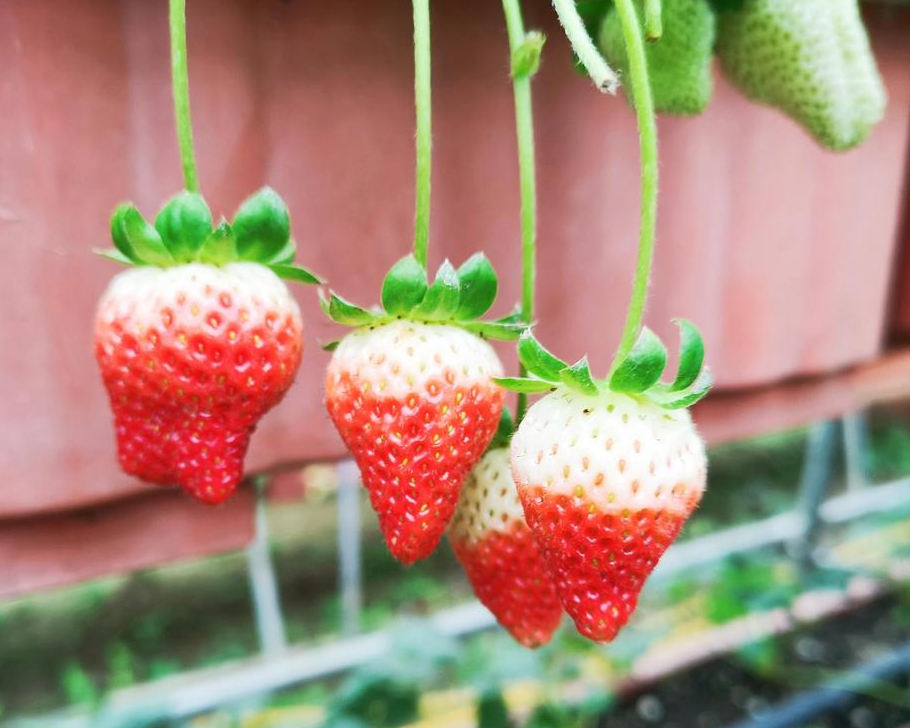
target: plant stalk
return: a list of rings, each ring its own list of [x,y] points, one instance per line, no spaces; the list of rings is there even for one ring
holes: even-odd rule
[[[193,141],[193,135],[190,108],[187,60],[186,29],[185,0],[169,0],[169,24],[171,51],[172,83],[177,135],[185,187],[188,191],[195,192],[199,189]]]
[[[431,74],[430,0],[413,0],[415,80],[416,138],[416,190],[414,256],[421,265],[426,269],[430,219],[432,133]]]
[[[637,266],[626,320],[619,346],[611,367],[611,374],[633,349],[641,326],[647,295],[652,263],[655,237],[658,187],[658,164],[656,119],[640,25],[632,0],[614,0],[622,28],[629,60],[629,79],[637,117],[640,144],[641,192],[640,233]]]
[[[615,71],[609,66],[600,53],[589,34],[578,12],[575,0],[553,0],[553,5],[565,33],[571,44],[573,50],[598,89],[604,92],[615,93],[619,85],[619,78]]]
[[[532,74],[513,74],[513,89],[520,184],[521,214],[521,319],[526,324],[533,324],[536,269],[536,232],[537,222],[536,199],[536,170],[531,85]],[[520,0],[502,0],[511,54],[515,55],[527,39],[521,12]],[[519,392],[516,411],[516,424],[520,423],[527,408],[527,394]],[[527,373],[523,365],[520,365],[520,376],[524,377]]]

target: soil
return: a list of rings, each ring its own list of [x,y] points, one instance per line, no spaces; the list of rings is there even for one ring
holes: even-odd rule
[[[791,698],[905,644],[910,638],[910,608],[895,598],[888,598],[857,611],[799,631],[773,642],[753,646],[738,654],[715,660],[669,678],[650,688],[625,698],[599,722],[598,728],[723,728],[750,717],[758,717]],[[816,716],[811,723],[791,728],[910,728],[910,669],[908,665],[907,671],[896,679],[876,687],[877,697],[857,695],[852,706],[836,713]]]

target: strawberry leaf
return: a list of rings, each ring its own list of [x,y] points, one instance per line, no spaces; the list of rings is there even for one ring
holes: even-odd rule
[[[343,325],[352,326],[361,326],[370,324],[376,320],[376,315],[332,293],[327,300],[320,290],[319,302],[323,312],[334,321]]]
[[[539,378],[552,382],[560,381],[560,373],[567,368],[568,364],[552,354],[541,345],[529,329],[522,334],[517,347],[518,358],[527,370]]]
[[[555,389],[554,383],[532,378],[512,377],[504,377],[502,378],[493,378],[493,381],[497,384],[508,390],[520,393],[526,393],[530,394],[547,392]]]
[[[629,355],[621,362],[612,375],[609,382],[610,389],[616,392],[627,393],[642,393],[657,383],[666,365],[667,357],[667,350],[657,336],[648,328],[644,327]]]
[[[212,217],[208,206],[203,197],[195,192],[183,191],[172,198],[164,205],[157,215],[154,226],[174,259],[179,262],[188,262],[195,259],[198,252],[212,229]]]
[[[403,316],[408,314],[421,303],[427,290],[426,274],[424,269],[413,255],[408,255],[397,262],[391,269],[383,281],[381,293],[381,299],[384,309],[393,316]]]
[[[684,319],[678,319],[674,321],[680,328],[680,349],[678,370],[675,380],[669,387],[670,391],[679,391],[685,389],[695,382],[702,368],[705,353],[703,340],[699,331],[692,323]]]
[[[646,393],[647,398],[655,404],[666,409],[677,409],[689,407],[704,397],[708,392],[713,384],[713,378],[706,367],[699,374],[695,381],[690,384],[685,390],[675,390],[666,385],[658,384]]]
[[[451,319],[458,309],[460,297],[460,284],[457,272],[448,260],[445,260],[438,270],[434,281],[426,291],[422,301],[413,311],[413,315],[418,318],[438,321]]]
[[[200,251],[199,257],[201,261],[215,265],[220,265],[237,259],[236,248],[232,227],[223,219],[220,224],[208,235]]]
[[[490,339],[506,341],[512,341],[518,339],[526,329],[526,325],[522,323],[508,323],[480,321],[469,321],[460,323],[459,326],[465,330],[481,337]]]
[[[102,257],[115,262],[131,266],[135,265],[134,261],[128,258],[119,250],[115,248],[104,249],[96,248],[92,252]]]
[[[476,253],[469,258],[458,270],[461,294],[459,303],[455,316],[458,320],[472,320],[480,317],[491,307],[496,297],[498,286],[497,276],[491,264],[483,253]]]
[[[284,249],[290,237],[290,220],[286,205],[278,194],[268,186],[263,188],[243,202],[236,213],[232,224],[237,254],[240,259],[253,261],[266,262],[270,261]]]
[[[112,236],[117,247],[124,255],[134,261],[157,266],[167,266],[173,264],[174,260],[156,229],[149,224],[134,205],[126,204],[121,206],[115,211],[112,221]]]
[[[502,410],[498,427],[486,451],[488,451],[509,446],[514,430],[514,421],[508,408],[504,407]]]
[[[283,264],[269,264],[268,266],[275,274],[284,279],[306,284],[320,284],[325,282],[320,277],[308,270],[300,266]]]
[[[561,380],[573,389],[587,395],[594,395],[598,393],[598,389],[590,371],[586,356],[573,365],[562,370],[559,374]]]

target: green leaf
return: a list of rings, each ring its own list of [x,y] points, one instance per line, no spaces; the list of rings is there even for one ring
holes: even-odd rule
[[[265,263],[271,261],[284,250],[290,237],[290,221],[287,207],[279,195],[269,187],[264,187],[241,204],[236,213],[232,224],[238,257],[243,260],[259,261]]]
[[[560,381],[560,374],[562,370],[567,368],[568,364],[545,349],[534,336],[529,328],[522,334],[517,347],[518,358],[527,370],[542,379],[554,382]]]
[[[215,265],[220,265],[237,259],[235,240],[231,225],[223,220],[207,237],[199,253],[199,260]]]
[[[541,55],[546,39],[545,34],[535,30],[527,33],[523,42],[512,55],[511,62],[511,74],[513,78],[523,78],[535,75],[539,69]]]
[[[505,377],[501,378],[493,378],[493,381],[500,386],[508,390],[520,393],[526,393],[530,394],[546,392],[554,390],[556,385],[554,383],[532,378],[512,377]]]
[[[598,388],[591,374],[587,358],[588,357],[584,357],[573,365],[562,370],[559,375],[562,381],[575,390],[587,395],[594,395],[598,393]]]
[[[400,260],[394,265],[386,276],[382,284],[381,297],[382,305],[387,312],[394,316],[409,314],[422,301],[427,290],[426,272],[413,255],[408,255]]]
[[[435,321],[450,320],[455,314],[458,309],[460,297],[460,284],[457,272],[448,260],[445,260],[438,270],[434,281],[426,291],[422,301],[413,311],[413,315],[417,317]]]
[[[293,263],[296,253],[296,246],[295,241],[290,237],[285,245],[273,258],[270,262],[273,264],[289,264]]]
[[[98,255],[114,262],[131,266],[135,265],[134,261],[128,258],[119,250],[115,248],[104,249],[94,248],[93,252]]]
[[[665,385],[657,384],[646,393],[647,398],[655,404],[665,409],[678,409],[692,406],[706,395],[713,384],[713,378],[708,369],[704,367],[699,374],[696,380],[685,389],[676,391]]]
[[[696,380],[703,365],[705,352],[702,336],[696,327],[686,319],[677,319],[673,322],[678,325],[680,330],[680,349],[678,371],[675,379],[670,388],[671,392],[685,389]]]
[[[284,264],[269,264],[268,267],[277,275],[281,278],[307,284],[320,284],[324,282],[320,277],[308,270],[299,266]]]
[[[490,689],[482,693],[477,703],[476,722],[477,728],[509,728],[512,724],[507,706],[501,691],[497,689]]]
[[[136,207],[132,205],[121,206],[115,214],[115,219],[120,228],[119,232],[126,241],[128,248],[132,253],[131,258],[136,261],[164,267],[174,264],[174,259],[164,244],[157,230],[146,221]]]
[[[504,407],[502,410],[497,430],[492,439],[486,451],[488,451],[500,448],[505,448],[509,446],[514,430],[514,421],[508,408]]]
[[[482,316],[492,305],[495,300],[498,288],[498,281],[494,270],[489,261],[483,253],[476,253],[467,260],[458,270],[458,276],[460,283],[461,295],[456,317],[460,320],[471,320]]]
[[[112,215],[110,223],[112,239],[117,250],[126,258],[137,263],[141,262],[132,248],[127,237],[124,222],[125,213],[133,206],[127,203],[124,203],[117,207]]]
[[[169,200],[158,213],[155,222],[155,228],[174,259],[180,262],[188,262],[195,259],[198,252],[212,229],[212,217],[208,206],[203,197],[195,192],[183,191]]]
[[[666,365],[667,357],[667,350],[658,337],[648,328],[644,327],[631,351],[625,360],[621,362],[610,378],[609,386],[614,392],[629,393],[642,393],[657,383]]]
[[[377,317],[372,313],[332,293],[327,300],[320,290],[320,305],[324,313],[332,320],[343,325],[352,326],[361,326],[373,323]]]
[[[461,328],[476,335],[489,339],[507,341],[512,341],[518,339],[527,328],[524,324],[505,323],[481,321],[467,321],[459,324]]]
[[[526,327],[530,326],[523,319],[520,305],[517,305],[511,313],[494,321],[495,323],[512,324],[521,324]]]
[[[342,341],[339,339],[327,343],[322,345],[322,349],[329,352],[333,352],[338,346]]]

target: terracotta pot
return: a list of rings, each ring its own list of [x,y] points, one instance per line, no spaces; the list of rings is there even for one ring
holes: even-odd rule
[[[0,318],[0,379],[3,383],[0,518],[103,502],[146,488],[117,470],[110,415],[90,351],[94,304],[116,267],[88,253],[107,242],[108,216],[115,203],[129,197],[149,214],[180,185],[170,102],[165,14],[159,3],[104,0],[9,0],[0,6],[0,234],[6,253],[0,273],[8,314]],[[910,16],[905,12],[886,21],[872,14],[873,41],[891,94],[889,114],[862,149],[839,157],[822,152],[788,119],[747,102],[719,79],[715,102],[701,119],[661,119],[662,172],[658,256],[648,323],[673,342],[672,315],[690,317],[702,326],[720,387],[737,388],[841,368],[879,354],[907,144],[910,103]],[[347,296],[366,303],[377,300],[381,275],[410,245],[412,218],[413,136],[411,29],[407,4],[339,0],[332,3],[194,0],[189,9],[190,74],[202,186],[215,211],[229,214],[243,197],[267,181],[289,201],[301,258]],[[540,170],[540,334],[558,353],[574,359],[587,352],[602,373],[622,323],[636,243],[638,183],[635,119],[622,100],[601,96],[570,68],[570,55],[545,0],[528,1],[529,26],[545,28],[550,38],[542,70],[535,84]],[[486,249],[502,276],[501,313],[517,300],[518,192],[506,38],[497,2],[442,0],[434,3],[435,157],[432,263]],[[319,314],[313,289],[297,290],[307,323],[307,352],[297,385],[255,435],[248,465],[256,469],[290,459],[338,457],[343,450],[322,408],[321,379],[328,357],[316,344],[339,335]]]

